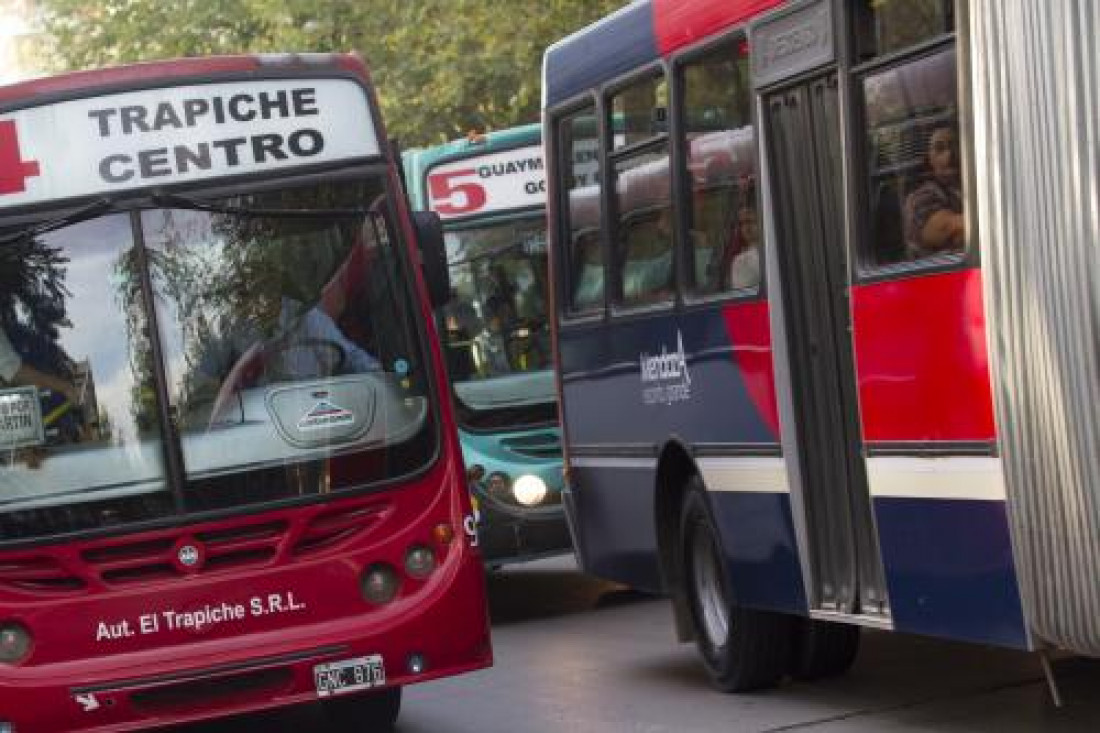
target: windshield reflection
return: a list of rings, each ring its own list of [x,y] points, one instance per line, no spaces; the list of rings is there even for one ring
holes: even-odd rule
[[[425,375],[406,282],[391,232],[381,180],[367,179],[274,189],[215,201],[238,209],[154,208],[109,214],[43,231],[0,230],[0,417],[0,542],[166,518],[177,513],[256,505],[371,485],[417,471],[435,451]]]

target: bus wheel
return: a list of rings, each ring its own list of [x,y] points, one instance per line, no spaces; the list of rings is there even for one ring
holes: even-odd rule
[[[338,697],[325,701],[324,706],[329,721],[333,726],[333,730],[343,733],[369,733],[391,731],[394,727],[399,716],[402,694],[400,686],[377,692]]]
[[[687,492],[681,516],[681,532],[685,589],[694,625],[696,642],[713,685],[724,692],[748,691],[774,686],[786,672],[791,640],[791,618],[782,614],[742,608],[733,604],[726,569],[714,523],[702,487],[698,483]]]
[[[845,674],[854,662],[860,645],[860,627],[848,624],[829,622],[806,618],[800,618],[795,621],[791,659],[788,670],[793,678],[804,680],[812,680]]]

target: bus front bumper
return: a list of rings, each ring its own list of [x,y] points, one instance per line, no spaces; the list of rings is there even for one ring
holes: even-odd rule
[[[530,511],[499,507],[495,502],[482,498],[478,504],[480,516],[478,531],[479,542],[486,564],[495,566],[569,553],[572,551],[572,542],[564,511],[561,505]]]

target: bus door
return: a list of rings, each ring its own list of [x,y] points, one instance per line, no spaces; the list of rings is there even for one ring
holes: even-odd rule
[[[792,510],[803,514],[795,520],[804,530],[801,540],[810,610],[885,619],[888,613],[885,584],[862,451],[848,294],[849,274],[844,215],[844,185],[838,79],[833,63],[831,15],[828,2],[809,4],[769,18],[752,29],[754,83],[758,90],[767,169],[766,205],[770,206],[775,235],[769,244],[774,250],[779,284],[787,351],[791,412],[786,423],[794,432],[800,486],[793,486]]]

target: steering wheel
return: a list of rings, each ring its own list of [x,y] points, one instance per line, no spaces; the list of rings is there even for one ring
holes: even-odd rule
[[[296,339],[286,339],[265,344],[256,343],[239,357],[222,382],[214,399],[208,424],[208,429],[216,424],[218,416],[231,401],[234,395],[255,384],[264,372],[273,381],[290,381],[295,379],[326,376],[342,373],[348,361],[348,352],[339,342],[317,337],[307,337]],[[307,357],[315,361],[316,367],[313,374],[297,372],[291,367],[293,355],[301,351],[308,351]]]

